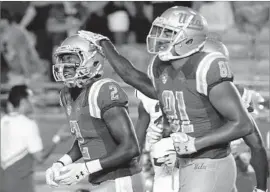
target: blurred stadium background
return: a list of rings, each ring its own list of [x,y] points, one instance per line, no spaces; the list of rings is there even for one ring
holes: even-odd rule
[[[269,32],[269,2],[193,2],[189,1],[173,2],[94,2],[48,2],[1,2],[0,48],[1,52],[1,113],[4,113],[8,90],[14,85],[24,83],[34,90],[35,96],[35,116],[39,126],[44,146],[51,142],[51,139],[58,129],[67,125],[63,111],[60,107],[58,94],[63,84],[55,83],[51,74],[51,68],[53,61],[52,53],[56,46],[69,35],[74,33],[79,29],[84,29],[100,33],[109,37],[117,46],[121,53],[131,60],[136,67],[145,72],[150,56],[146,51],[145,40],[154,18],[168,8],[174,5],[190,6],[199,11],[205,16],[209,23],[211,34],[222,40],[228,47],[230,54],[230,63],[235,75],[235,83],[243,85],[260,93],[266,100],[263,108],[258,108],[257,121],[268,149],[270,137],[269,132]],[[67,187],[62,187],[55,189],[48,188],[45,184],[44,171],[55,161],[70,148],[72,141],[70,140],[59,145],[52,156],[43,164],[35,168],[36,192],[61,191],[74,191],[79,188],[86,188],[90,186],[85,182],[77,186]],[[136,123],[138,102],[133,95],[134,89],[123,82],[106,62],[105,67],[105,76],[112,78],[120,82],[127,92],[130,100],[130,112],[133,122]],[[240,192],[250,191],[254,185],[254,173],[248,173],[238,177],[237,185]],[[1,24],[4,19],[10,20],[9,24]]]

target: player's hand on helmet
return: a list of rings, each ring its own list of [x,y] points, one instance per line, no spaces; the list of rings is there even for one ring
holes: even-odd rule
[[[152,126],[151,124],[147,130],[146,139],[148,143],[153,144],[159,141],[162,137],[163,129],[163,125],[161,124],[152,124]]]
[[[54,179],[60,175],[60,169],[64,166],[60,163],[57,162],[53,164],[52,167],[48,168],[46,171],[46,183],[50,186],[54,187],[58,187],[59,185],[59,183]]]
[[[179,155],[183,155],[190,154],[197,152],[195,145],[195,138],[187,135],[187,134],[181,132],[177,132],[170,135],[171,139],[172,137],[174,147],[176,151]]]
[[[82,30],[78,31],[79,36],[80,36],[86,39],[95,45],[98,49],[102,50],[102,47],[100,45],[100,41],[103,40],[109,40],[109,38],[104,36],[103,35],[91,32],[89,31]]]
[[[87,168],[85,163],[72,163],[72,164],[65,166],[60,169],[61,175],[60,175],[54,179],[58,182],[60,183],[58,184],[68,185],[72,185],[76,184],[85,178],[90,174]]]

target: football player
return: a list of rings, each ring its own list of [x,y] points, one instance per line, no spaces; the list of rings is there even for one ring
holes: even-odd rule
[[[242,101],[247,110],[250,114],[250,118],[251,118],[254,124],[254,129],[253,133],[242,138],[231,142],[232,151],[237,159],[238,159],[241,164],[242,160],[242,156],[244,156],[243,152],[247,152],[248,150],[242,141],[249,147],[251,154],[251,160],[250,162],[255,172],[256,176],[257,186],[253,191],[262,192],[267,189],[267,178],[269,175],[269,171],[267,155],[266,150],[264,146],[261,134],[253,116],[257,115],[260,103],[264,102],[264,98],[258,93],[253,90],[246,89],[246,88],[240,85],[236,85],[236,89],[237,88],[241,96]],[[229,58],[229,52],[226,46],[220,41],[216,39],[210,39],[208,38],[202,50],[206,52],[211,52],[216,51],[220,52],[227,58]],[[245,166],[246,169],[248,167],[249,163]],[[243,155],[240,154],[243,153]]]
[[[108,78],[102,78],[104,57],[101,52],[82,36],[76,34],[64,40],[60,47],[56,51],[56,64],[53,65],[53,74],[56,81],[64,82],[64,87],[60,93],[60,102],[64,109],[71,128],[71,133],[77,138],[73,146],[70,151],[61,158],[46,171],[46,176],[47,184],[54,186],[58,186],[59,184],[68,185],[76,184],[83,179],[89,176],[88,180],[93,186],[90,191],[99,192],[99,191],[122,192],[139,192],[143,191],[143,183],[141,179],[141,169],[138,164],[136,157],[140,154],[139,146],[132,122],[128,114],[128,98],[124,90],[120,87],[118,83]],[[83,158],[84,163],[74,163],[81,158]]]
[[[161,16],[155,19],[150,30],[147,40],[147,48],[148,52],[155,55],[150,63],[151,79],[144,73],[138,70],[125,58],[118,53],[108,38],[98,34],[82,31],[80,33],[85,35],[95,45],[103,50],[107,58],[114,69],[121,77],[125,82],[131,85],[148,97],[159,100],[164,116],[164,122],[169,123],[173,133],[170,135],[175,148],[180,158],[180,192],[207,192],[212,191],[227,192],[232,190],[234,186],[236,178],[236,168],[234,159],[230,152],[230,141],[246,136],[253,132],[254,124],[243,104],[240,96],[233,82],[233,75],[229,67],[227,58],[221,52],[213,52],[209,53],[202,50],[207,38],[207,22],[200,14],[193,10],[185,7],[172,7],[164,12]]]
[[[179,188],[178,168],[176,166],[176,153],[173,146],[174,145],[168,146],[166,140],[171,138],[161,138],[164,134],[163,127],[159,127],[159,122],[162,116],[162,113],[159,104],[158,100],[154,100],[146,96],[139,91],[135,90],[135,95],[140,101],[138,107],[138,118],[136,128],[138,138],[140,138],[140,143],[145,143],[145,150],[149,152],[151,161],[154,171],[153,192],[178,192]],[[147,132],[145,142],[144,141],[145,136],[145,132]],[[143,148],[143,146],[140,147]]]

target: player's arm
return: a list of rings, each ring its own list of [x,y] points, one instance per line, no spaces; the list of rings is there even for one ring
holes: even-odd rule
[[[241,102],[241,98],[234,85],[230,82],[222,82],[211,89],[209,94],[209,98],[212,104],[215,108],[227,121],[223,126],[202,137],[196,139],[196,150],[200,149],[214,145],[225,143],[245,136],[251,133],[253,129],[253,125],[251,120],[248,115],[247,111]]]
[[[113,138],[116,142],[117,146],[113,152],[99,159],[91,160],[86,163],[90,173],[96,172],[103,169],[114,167],[116,167],[132,159],[140,154],[140,150],[134,127],[132,122],[129,116],[127,111],[128,101],[128,96],[120,86],[114,81],[110,79],[104,79],[94,84],[91,88],[89,95],[89,102],[93,105],[89,105],[90,109],[90,116],[101,119],[105,122],[107,128]],[[95,167],[100,168],[92,170],[91,167]],[[98,95],[94,94],[94,93],[98,92]],[[99,166],[91,166],[94,164]]]
[[[142,149],[145,142],[146,131],[149,125],[150,121],[150,116],[148,112],[145,109],[141,100],[138,106],[138,117],[136,125],[136,132],[138,139],[138,140],[140,144],[140,148]]]
[[[65,166],[77,161],[78,160],[82,157],[81,151],[80,150],[79,145],[77,140],[75,140],[70,150],[65,154],[57,161],[55,162],[57,163],[59,163],[63,166]]]
[[[253,133],[244,137],[243,138],[245,142],[249,147],[251,151],[251,164],[254,169],[256,174],[257,188],[265,191],[267,188],[267,179],[269,175],[269,171],[268,162],[266,151],[263,145],[263,143],[261,135],[257,125],[253,118],[251,117],[253,123],[254,129]]]
[[[147,74],[142,72],[138,70],[133,66],[131,62],[124,57],[118,52],[113,44],[108,40],[102,40],[100,43],[101,47],[102,47],[106,57],[113,68],[116,72],[123,80],[125,82],[141,92],[147,96],[153,99],[157,99],[156,93],[151,80],[148,78]]]
[[[81,158],[82,158],[82,156],[78,142],[78,140],[75,140],[71,148],[67,153],[68,156],[70,156],[72,162],[75,162]]]
[[[196,139],[195,144],[197,150],[214,145],[216,145],[229,142],[236,139],[241,138],[253,132],[253,124],[245,107],[242,102],[240,95],[237,89],[233,83],[233,76],[228,65],[228,62],[226,58],[218,53],[211,53],[203,59],[204,63],[201,64],[205,65],[201,71],[198,67],[197,76],[197,90],[202,94],[208,97],[209,100],[213,106],[226,121],[225,124],[218,129],[213,130],[212,132],[202,137]],[[209,65],[208,71],[204,70],[205,66]]]
[[[104,120],[111,134],[115,140],[118,144],[118,145],[114,152],[109,155],[105,157],[100,159],[100,164],[103,169],[115,167],[120,165],[126,162],[139,155],[140,154],[140,150],[138,142],[134,128],[131,120],[125,107],[113,107],[104,112],[103,117]]]
[[[267,187],[267,178],[269,174],[268,161],[266,151],[263,145],[263,141],[261,135],[261,134],[255,121],[251,115],[249,116],[252,120],[254,128],[253,133],[244,137],[243,138],[243,139],[250,149],[251,153],[251,164],[255,171],[256,175],[257,184],[257,188],[265,191]],[[254,111],[252,99],[252,92],[241,85],[235,85],[238,90],[241,96],[242,101],[244,105],[250,113]]]

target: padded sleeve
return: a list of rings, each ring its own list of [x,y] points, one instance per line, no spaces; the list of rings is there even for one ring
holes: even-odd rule
[[[113,107],[117,106],[128,107],[128,97],[124,90],[122,89],[118,83],[110,79],[103,79],[93,84],[89,92],[89,105],[90,115],[93,117],[98,118],[102,118],[102,114],[107,110]]]
[[[222,54],[218,52],[213,52],[208,54],[207,54],[203,57],[198,66],[196,73],[196,88],[198,92],[206,96],[207,96],[210,90],[216,85],[224,81],[233,81],[233,74],[230,68],[228,63],[228,59]]]

